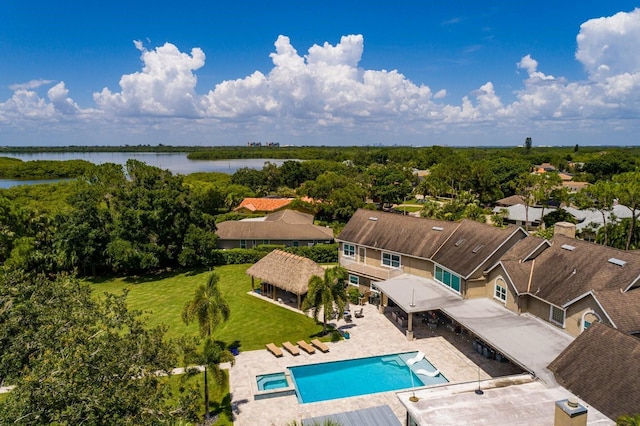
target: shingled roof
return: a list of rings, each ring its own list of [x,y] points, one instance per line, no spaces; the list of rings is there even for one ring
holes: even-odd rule
[[[617,289],[611,290],[594,291],[594,296],[603,308],[617,329],[626,333],[640,333],[640,288],[635,288],[626,292],[623,292]]]
[[[468,276],[479,267],[485,264],[491,257],[514,233],[522,232],[522,237],[527,236],[522,229],[515,226],[503,229],[469,220],[458,222],[442,221],[360,209],[355,213],[337,238],[337,240],[420,258],[430,259],[464,277]]]
[[[489,266],[497,261],[497,258],[490,262],[500,248],[515,234],[520,234],[519,238],[526,238],[526,232],[517,226],[511,226],[504,229],[470,220],[462,220],[450,236],[434,254],[431,258],[435,262],[457,273],[466,278],[483,265]],[[507,247],[502,250],[506,251]]]
[[[553,372],[558,383],[612,419],[625,414],[640,414],[640,398],[637,393],[640,379],[640,343],[639,339],[600,323],[594,323],[575,339],[548,367]]]
[[[359,245],[412,256],[422,258],[430,258],[454,231],[458,224],[453,222],[434,220],[383,212],[358,209],[336,239]]]
[[[535,260],[535,265],[531,279],[530,293],[559,307],[563,307],[592,290],[613,290],[624,291],[633,285],[638,285],[640,276],[640,253],[636,251],[624,251],[556,234],[553,238],[551,247],[543,251]]]
[[[268,254],[253,265],[246,271],[247,274],[277,287],[295,294],[300,295],[307,293],[309,279],[315,275],[320,277],[324,277],[324,269],[313,261],[309,259],[279,250],[274,250]]]
[[[217,224],[216,234],[220,240],[301,240],[334,241],[333,231],[331,228],[313,225],[313,216],[306,214],[288,210],[284,210],[269,215],[263,220],[257,221],[253,220],[249,221],[227,221]]]

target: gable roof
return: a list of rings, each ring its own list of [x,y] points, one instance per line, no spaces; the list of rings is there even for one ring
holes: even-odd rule
[[[382,212],[359,209],[349,221],[336,240],[424,259],[429,259],[462,276],[466,277],[488,261],[491,256],[517,232],[522,232],[522,238],[526,235],[520,228],[513,226],[503,229],[469,220],[458,222],[435,220]]]
[[[216,234],[220,240],[303,240],[334,241],[333,230],[328,227],[313,225],[313,216],[295,211],[291,210],[283,210],[269,215],[261,220],[257,220],[227,221],[217,224]]]
[[[633,289],[625,292],[615,289],[611,290],[594,291],[594,296],[608,315],[615,325],[617,329],[625,333],[640,333],[640,289]]]
[[[313,224],[313,215],[311,214],[300,212],[296,210],[286,209],[267,215],[263,220],[267,222],[279,221],[290,224]]]
[[[504,229],[470,220],[462,220],[452,234],[443,244],[432,257],[433,261],[465,277],[469,277],[478,267],[487,263],[500,247],[504,245],[514,233],[522,232],[521,238],[526,237],[526,233],[516,226],[510,226]]]
[[[246,198],[242,200],[239,206],[233,210],[235,211],[242,209],[246,209],[252,211],[259,211],[270,212],[275,211],[284,207],[290,204],[294,200],[291,198]]]
[[[518,195],[511,195],[513,196],[506,197],[496,201],[497,206],[510,206],[520,204],[525,204],[525,202],[522,196]]]
[[[458,224],[453,222],[435,220],[369,210],[359,209],[354,214],[336,239],[342,241],[364,246],[421,258],[430,258],[454,231]]]
[[[310,278],[315,275],[320,277],[324,277],[324,268],[309,259],[279,250],[274,250],[268,254],[253,265],[247,269],[246,273],[251,276],[273,285],[284,290],[300,295],[305,294],[308,290],[308,283]]]
[[[532,277],[530,293],[559,307],[564,307],[577,298],[592,290],[614,290],[623,291],[640,277],[640,254],[636,251],[624,251],[588,242],[567,237],[556,233],[552,240],[552,245],[536,257]],[[625,262],[623,266],[613,263],[612,258]]]
[[[634,337],[600,323],[594,323],[578,337],[547,367],[553,372],[558,383],[612,419],[625,414],[640,414],[640,400],[637,391],[640,380],[640,363],[632,361],[640,359],[640,339]]]

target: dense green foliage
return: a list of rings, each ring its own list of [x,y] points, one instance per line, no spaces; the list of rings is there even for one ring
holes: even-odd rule
[[[80,160],[54,161],[42,160],[28,161],[26,162],[18,159],[6,157],[0,157],[0,179],[44,179],[73,178],[81,175],[94,166],[89,161]]]
[[[126,294],[106,296],[99,300],[93,298],[89,286],[65,275],[51,279],[41,274],[28,274],[15,271],[3,273],[0,277],[0,382],[8,380],[17,386],[0,406],[0,424],[49,424],[72,425],[84,423],[95,424],[156,424],[183,417],[187,413],[169,401],[174,400],[169,387],[162,385],[158,372],[169,373],[177,361],[173,344],[164,339],[165,327],[149,328],[136,311],[128,310],[125,303]]]

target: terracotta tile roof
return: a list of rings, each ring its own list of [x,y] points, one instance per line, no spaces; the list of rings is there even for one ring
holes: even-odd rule
[[[237,210],[236,211],[244,208],[252,211],[267,212],[271,212],[282,208],[286,206],[292,202],[293,198],[245,198],[240,204],[240,205],[233,210]]]
[[[548,367],[553,372],[558,383],[613,420],[622,415],[640,413],[640,361],[640,339],[629,335],[603,324],[593,323],[590,327],[576,338]]]

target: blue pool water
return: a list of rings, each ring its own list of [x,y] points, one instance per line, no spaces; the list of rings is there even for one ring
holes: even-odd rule
[[[348,360],[293,367],[289,367],[296,387],[299,401],[305,403],[321,401],[411,388],[417,386],[429,385],[448,382],[446,378],[440,374],[433,378],[415,374],[413,370],[424,369],[431,371],[436,370],[425,358],[410,368],[405,361],[415,356],[414,352],[408,353]]]
[[[288,387],[287,379],[284,373],[273,373],[275,374],[260,375],[256,377],[258,388],[258,390],[263,391],[278,389]]]

